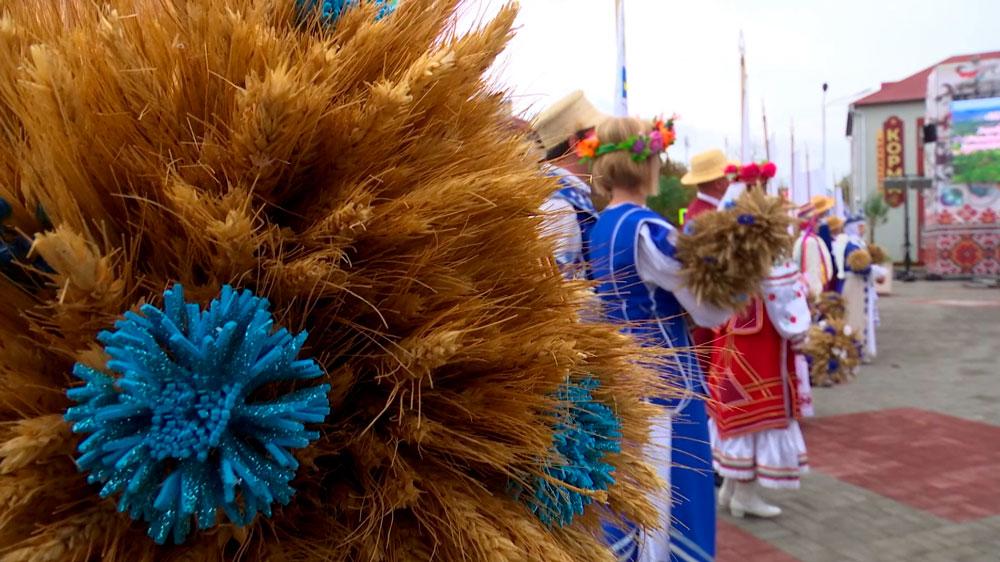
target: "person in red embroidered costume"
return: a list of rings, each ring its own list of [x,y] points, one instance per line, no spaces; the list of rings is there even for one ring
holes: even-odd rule
[[[733,516],[777,517],[781,509],[764,501],[758,493],[757,484],[773,488],[799,488],[801,474],[808,470],[805,444],[797,420],[801,414],[795,363],[795,346],[805,335],[812,321],[806,297],[808,290],[797,265],[791,259],[775,266],[769,279],[764,282],[761,299],[754,299],[744,312],[734,317],[721,329],[713,351],[709,383],[713,405],[710,412],[715,470],[726,479],[718,497],[720,506],[729,508]]]

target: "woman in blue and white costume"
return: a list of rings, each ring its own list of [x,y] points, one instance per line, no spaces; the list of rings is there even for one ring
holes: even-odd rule
[[[837,262],[839,273],[838,291],[843,296],[846,307],[846,322],[858,336],[864,346],[862,354],[863,362],[869,363],[877,357],[876,330],[878,320],[876,283],[888,273],[882,265],[872,264],[863,270],[855,271],[846,264],[850,255],[859,250],[868,250],[864,239],[865,225],[865,217],[861,213],[847,217],[843,233],[837,236],[834,242],[834,257]]]
[[[600,146],[594,155],[593,170],[595,187],[611,194],[611,200],[590,233],[591,268],[612,319],[627,325],[625,329],[649,344],[682,349],[666,376],[684,385],[690,393],[682,400],[648,397],[665,408],[653,431],[653,445],[661,476],[672,485],[672,507],[664,505],[662,516],[664,530],[644,536],[633,560],[648,561],[706,562],[715,559],[715,519],[714,482],[706,409],[703,400],[691,394],[708,395],[698,363],[690,349],[692,345],[686,315],[701,327],[716,327],[728,319],[730,312],[697,303],[693,295],[682,286],[681,265],[673,256],[677,231],[662,217],[644,206],[647,197],[657,191],[661,147],[651,138],[648,127],[637,119],[615,118],[596,128]],[[649,143],[653,145],[643,154],[636,142]]]

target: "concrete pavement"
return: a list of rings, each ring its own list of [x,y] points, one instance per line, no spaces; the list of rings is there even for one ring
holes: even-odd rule
[[[813,389],[817,417],[802,422],[812,467],[799,492],[767,491],[766,496],[784,509],[783,515],[775,520],[735,519],[726,512],[719,515],[718,562],[1000,562],[1000,337],[1000,290],[967,288],[952,282],[895,283],[895,294],[880,300],[882,326],[878,332],[879,356],[875,363],[864,367],[856,380],[838,387]]]

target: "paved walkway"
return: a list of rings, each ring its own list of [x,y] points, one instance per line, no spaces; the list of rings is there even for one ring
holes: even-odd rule
[[[920,282],[911,284],[896,283],[893,295],[880,300],[882,327],[878,334],[879,358],[849,384],[827,389],[813,389],[818,417],[803,421],[812,470],[803,481],[803,489],[793,492],[767,492],[767,496],[786,511],[777,520],[734,519],[727,512],[719,515],[718,562],[1000,562],[1000,362],[1000,289],[968,289],[956,282]]]

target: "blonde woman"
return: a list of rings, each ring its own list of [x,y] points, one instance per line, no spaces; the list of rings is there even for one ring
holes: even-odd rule
[[[593,228],[590,240],[592,272],[600,284],[598,290],[608,307],[610,317],[626,325],[625,329],[649,344],[681,349],[671,370],[663,375],[681,383],[689,392],[682,400],[651,396],[650,400],[665,407],[665,413],[653,433],[662,476],[672,485],[672,507],[663,507],[664,531],[646,539],[636,548],[615,548],[622,561],[630,551],[643,561],[679,560],[705,562],[715,559],[715,517],[714,482],[705,403],[695,395],[707,395],[703,375],[693,352],[687,317],[699,326],[716,327],[725,321],[730,313],[698,303],[682,283],[681,265],[674,257],[674,244],[678,232],[662,217],[645,206],[646,198],[657,192],[661,153],[672,140],[673,130],[659,121],[651,127],[638,119],[616,118],[597,126],[596,136],[583,142],[583,156],[591,158],[595,187],[610,197],[610,202]],[[613,538],[625,537],[612,545],[625,546],[626,532]]]

